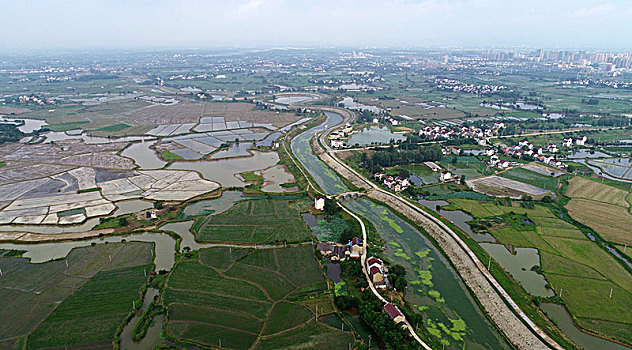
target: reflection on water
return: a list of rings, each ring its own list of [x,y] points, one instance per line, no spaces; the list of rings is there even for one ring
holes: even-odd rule
[[[138,199],[131,200],[121,201],[115,203],[117,207],[116,211],[111,216],[116,216],[135,213],[145,210],[153,208],[153,203],[149,201]]]

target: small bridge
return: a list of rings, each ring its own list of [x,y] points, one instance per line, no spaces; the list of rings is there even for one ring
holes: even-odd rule
[[[340,200],[338,201],[349,199],[356,199],[363,194],[359,192],[346,192],[344,193],[336,194],[335,196],[336,200]]]

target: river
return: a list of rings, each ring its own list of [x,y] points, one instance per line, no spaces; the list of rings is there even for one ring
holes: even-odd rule
[[[347,191],[347,188],[337,174],[313,153],[310,144],[310,140],[318,133],[329,127],[339,124],[343,121],[343,117],[339,114],[330,112],[325,112],[326,118],[325,122],[300,134],[292,139],[291,146],[292,152],[303,166],[325,193],[330,194],[334,194]]]

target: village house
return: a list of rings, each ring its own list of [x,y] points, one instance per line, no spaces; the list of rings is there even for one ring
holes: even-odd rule
[[[562,146],[565,147],[572,147],[573,143],[573,139],[569,137],[570,138],[564,138],[563,143],[562,141]]]
[[[440,181],[445,182],[452,181],[453,179],[453,177],[451,173],[447,171],[442,171],[440,177]]]
[[[582,136],[581,138],[576,139],[575,144],[579,146],[583,146],[586,145],[587,139],[587,137],[586,136]]]
[[[399,177],[395,177],[381,173],[377,173],[373,175],[375,179],[382,182],[383,185],[389,189],[394,191],[399,192],[404,190],[410,186],[410,182],[407,178]]]
[[[344,141],[340,140],[332,140],[330,144],[332,148],[343,148],[345,145]]]
[[[325,198],[320,196],[315,198],[315,203],[314,205],[316,210],[324,211],[325,202]]]
[[[371,257],[371,258],[367,260],[367,269],[374,285],[378,288],[387,288],[387,281],[386,274],[384,266],[383,261],[375,257]]]
[[[405,325],[405,317],[398,307],[391,303],[387,303],[384,307],[384,309],[392,320],[397,324],[402,326],[403,328]]]

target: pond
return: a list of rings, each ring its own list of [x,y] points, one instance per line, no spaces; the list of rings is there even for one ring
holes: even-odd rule
[[[479,233],[473,232],[470,226],[467,222],[473,220],[473,217],[462,211],[449,211],[441,209],[437,213],[447,219],[466,233],[476,241],[479,242],[495,242],[496,240],[491,234],[485,233]],[[416,201],[425,207],[433,211],[437,212],[436,207],[439,206],[446,206],[450,204],[449,202],[441,200],[430,200],[420,199]]]
[[[145,142],[135,143],[126,148],[121,154],[122,156],[133,159],[135,163],[143,170],[152,169],[159,169],[164,167],[167,163],[159,158],[154,150],[150,149],[157,141],[152,141],[150,142]]]
[[[285,105],[301,103],[302,102],[313,101],[318,99],[318,97],[303,95],[297,95],[295,96],[289,96],[279,97],[273,100],[274,103],[277,103]]]
[[[284,187],[280,185],[285,184],[296,182],[294,175],[288,171],[286,167],[282,165],[277,165],[264,170],[261,173],[264,179],[264,185],[260,188],[265,192],[274,192],[278,193],[283,192],[294,192],[298,191],[298,187],[295,186],[291,187]]]
[[[551,303],[542,303],[540,307],[550,319],[554,320],[556,324],[564,334],[576,344],[585,349],[616,350],[629,350],[629,348],[621,345],[583,332],[575,326],[570,315],[563,306]]]
[[[249,149],[253,146],[253,142],[238,142],[240,143],[235,142],[226,149],[221,150],[211,155],[210,159],[216,159],[236,157],[246,156],[250,155]]]
[[[365,110],[370,111],[376,114],[378,114],[382,111],[379,107],[375,106],[364,105],[364,104],[355,101],[350,97],[346,97],[342,100],[341,104],[346,108],[354,110]]]
[[[276,165],[280,159],[278,153],[274,152],[266,152],[252,151],[252,157],[229,158],[210,161],[175,162],[167,169],[184,170],[191,170],[199,172],[204,179],[218,182],[224,187],[242,187],[248,184],[236,176],[243,172],[263,170]]]
[[[326,194],[333,194],[347,191],[347,188],[338,175],[313,153],[310,144],[310,140],[318,133],[328,128],[339,124],[343,121],[343,117],[339,114],[330,112],[325,112],[326,120],[320,125],[307,130],[292,139],[291,144],[291,148],[292,152],[298,160],[305,168],[315,181],[323,190]]]
[[[547,297],[556,295],[551,289],[546,288],[547,282],[544,276],[531,269],[535,266],[540,267],[540,258],[538,250],[534,248],[514,248],[515,254],[510,253],[502,244],[484,243],[479,244],[501,265],[503,269],[510,273],[525,289],[528,293],[534,296]]]
[[[574,159],[595,158],[608,158],[611,156],[607,154],[599,151],[590,151],[586,149],[582,149],[574,152],[567,157],[570,159]]]
[[[467,348],[504,349],[510,347],[484,315],[467,290],[466,286],[447,260],[433,245],[429,240],[413,227],[386,208],[363,198],[344,202],[344,206],[369,220],[387,243],[384,255],[395,263],[404,266],[407,271],[408,286],[406,298],[413,308],[425,317],[427,328],[447,343],[446,348],[458,349]]]
[[[48,123],[44,120],[31,119],[23,118],[11,118],[4,116],[0,115],[0,123],[9,124],[19,124],[23,120],[24,124],[18,127],[18,130],[24,133],[30,133],[39,130]]]
[[[380,126],[372,125],[372,126],[365,128],[354,134],[348,139],[347,144],[350,146],[355,146],[357,143],[359,146],[363,146],[375,144],[388,144],[392,140],[395,142],[400,141],[404,141],[406,138],[403,133],[395,133],[391,131],[388,127],[384,126]]]

